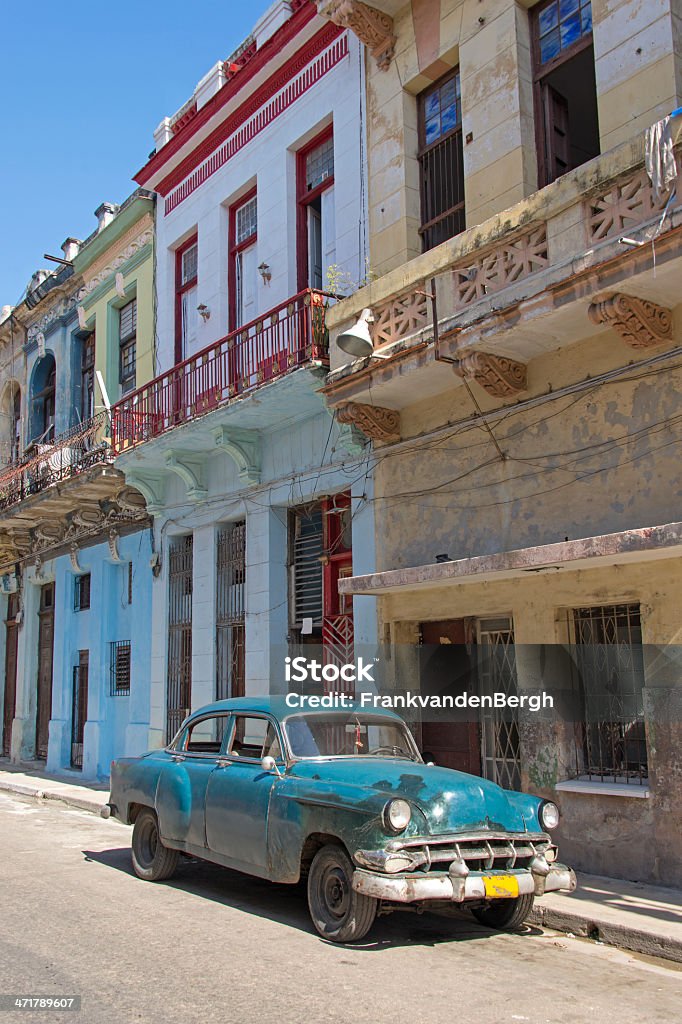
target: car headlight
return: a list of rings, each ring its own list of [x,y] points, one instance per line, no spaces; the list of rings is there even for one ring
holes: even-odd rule
[[[402,799],[395,799],[388,802],[383,809],[383,821],[385,828],[389,831],[397,834],[403,831],[408,825],[411,819],[411,808],[408,802]]]
[[[553,829],[557,827],[559,823],[560,814],[559,809],[556,804],[551,801],[543,801],[539,808],[538,813],[540,824],[543,829]]]

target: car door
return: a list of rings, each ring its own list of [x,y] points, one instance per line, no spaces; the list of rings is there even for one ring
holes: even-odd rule
[[[220,755],[223,744],[227,742],[227,727],[230,717],[226,714],[202,715],[188,722],[170,753],[170,761],[161,772],[157,788],[156,806],[161,837],[176,843],[198,847],[206,847],[205,806],[207,787],[211,774],[221,765]]]
[[[206,797],[206,832],[208,848],[246,871],[267,876],[267,823],[268,807],[272,790],[280,781],[275,773],[262,771],[261,760],[264,755],[271,755],[283,766],[281,740],[277,724],[265,714],[235,714],[224,754],[225,767],[209,775]]]

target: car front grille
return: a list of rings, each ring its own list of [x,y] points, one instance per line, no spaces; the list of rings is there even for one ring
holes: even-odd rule
[[[532,858],[539,854],[546,856],[554,847],[549,837],[545,834],[486,833],[453,834],[441,837],[427,837],[404,840],[391,840],[386,847],[392,852],[402,850],[414,856],[417,861],[428,870],[433,865],[462,859],[471,871],[505,870],[527,868]],[[550,852],[549,860],[555,859]]]

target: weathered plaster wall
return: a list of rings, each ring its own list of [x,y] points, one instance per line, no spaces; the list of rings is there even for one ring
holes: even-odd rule
[[[380,71],[372,60],[367,61],[370,258],[372,272],[380,276],[414,258],[421,251],[417,122],[417,95],[452,67],[460,66],[467,227],[472,227],[529,196],[538,186],[529,20],[530,0],[435,0],[430,4],[415,0],[393,13],[397,38],[395,58],[387,71]],[[601,152],[639,134],[682,102],[681,45],[680,17],[673,0],[627,1],[593,0],[594,42]]]

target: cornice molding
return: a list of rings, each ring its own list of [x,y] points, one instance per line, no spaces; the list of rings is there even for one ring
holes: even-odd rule
[[[151,232],[153,238],[153,218],[150,213],[146,213],[128,228],[117,241],[97,257],[88,268],[82,271],[82,275],[85,286],[88,287],[89,283],[99,277],[104,272],[112,273],[112,263],[119,259],[131,245],[137,243],[138,239],[147,232]]]
[[[86,299],[113,274],[120,269],[147,246],[151,246],[153,239],[153,226],[149,226],[139,233],[114,257],[109,259],[107,263],[95,274],[89,278],[78,293],[78,301],[82,302]]]

